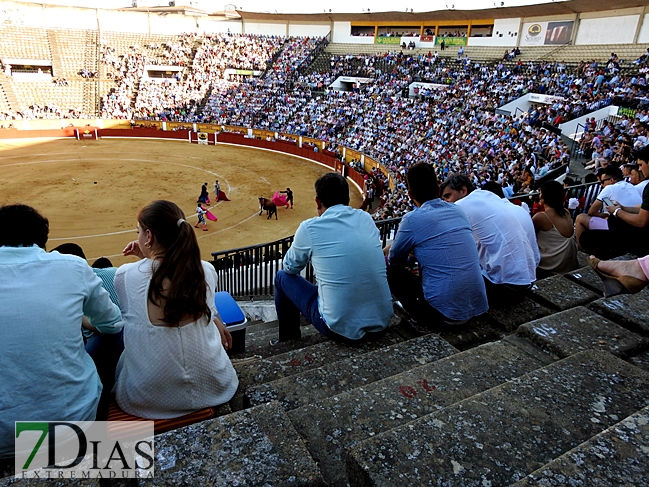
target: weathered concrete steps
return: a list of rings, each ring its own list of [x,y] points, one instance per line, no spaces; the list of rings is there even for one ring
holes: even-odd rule
[[[518,481],[554,459],[649,404],[649,373],[637,368],[606,352],[590,350],[576,354],[441,410],[365,441],[351,449],[348,459],[348,474],[352,485],[393,485],[504,486]]]
[[[311,454],[319,464],[326,482],[330,485],[345,485],[347,481],[345,470],[345,451],[362,441],[418,418],[440,410],[447,406],[533,370],[552,361],[550,355],[534,357],[505,341],[483,345],[394,376],[294,410],[287,414],[304,439]]]
[[[541,487],[578,486],[599,487],[622,486],[634,487],[646,485],[649,481],[649,463],[646,458],[649,448],[649,407],[646,407],[568,452],[529,475],[511,487]]]
[[[264,384],[248,387],[245,393],[249,405],[257,405],[276,400],[287,410],[317,402],[328,397],[402,372],[429,363],[434,362],[457,352],[448,342],[434,335],[426,335],[421,337],[392,345],[325,365],[305,372]]]
[[[410,330],[395,326],[390,328],[370,341],[355,345],[324,339],[313,334],[315,343],[307,347],[310,342],[303,339],[280,343],[271,348],[279,347],[283,350],[289,349],[289,351],[251,362],[246,362],[242,367],[235,363],[239,380],[239,388],[234,398],[230,403],[233,410],[239,410],[247,406],[243,400],[243,393],[252,385],[261,384],[302,373],[321,366],[363,354],[405,341],[410,336]]]
[[[140,481],[141,486],[263,486],[320,486],[324,485],[320,472],[282,408],[276,402],[260,406],[196,424],[156,437],[156,466],[155,479],[151,481]]]

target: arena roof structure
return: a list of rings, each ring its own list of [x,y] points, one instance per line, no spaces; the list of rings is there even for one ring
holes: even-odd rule
[[[582,13],[649,6],[649,0],[619,0],[612,2],[605,0],[570,0],[572,1],[545,3],[536,5],[466,10],[449,9],[426,12],[416,12],[412,13],[400,11],[385,12],[353,13],[286,14],[276,14],[265,12],[252,12],[241,10],[236,10],[244,20],[280,20],[303,21],[418,21],[431,19],[452,21],[491,18],[510,18],[563,15],[572,15]]]

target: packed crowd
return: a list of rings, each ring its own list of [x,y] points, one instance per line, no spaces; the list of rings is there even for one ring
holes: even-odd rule
[[[118,55],[112,46],[103,45],[103,60],[116,85],[102,100],[102,117],[111,118],[204,122],[260,128],[323,139],[330,148],[345,146],[362,152],[381,162],[398,181],[393,194],[383,193],[384,203],[376,218],[399,216],[408,210],[403,181],[404,172],[415,162],[433,162],[441,179],[453,173],[467,174],[476,185],[494,181],[517,193],[529,191],[543,175],[570,162],[571,153],[558,136],[544,127],[557,125],[612,103],[647,103],[643,96],[647,82],[646,74],[620,75],[617,56],[613,53],[607,63],[585,62],[572,72],[561,62],[496,63],[492,66],[471,61],[461,48],[457,61],[439,56],[438,52],[417,55],[395,52],[374,56],[354,55],[332,56],[327,69],[307,71],[301,67],[323,39],[215,34],[198,37],[188,33],[161,45],[131,46],[126,54]],[[604,141],[587,129],[580,149],[590,155],[590,143],[604,145],[593,152],[597,161],[607,149],[613,149],[616,163],[628,159],[628,146],[642,145],[647,141],[643,126],[609,134],[605,125]],[[529,92],[552,96],[551,103],[533,106],[529,111],[513,117],[496,113],[495,109]],[[148,79],[143,66],[163,62],[186,67],[172,79]],[[328,87],[339,75],[365,77],[348,92],[328,91]],[[226,74],[227,68],[262,72],[263,76]],[[421,82],[412,97],[408,90],[413,81]]]

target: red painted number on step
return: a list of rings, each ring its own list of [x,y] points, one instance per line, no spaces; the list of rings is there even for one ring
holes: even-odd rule
[[[427,381],[425,380],[420,380],[422,381],[418,381],[417,383],[422,386],[423,389],[428,392],[432,392],[432,391],[436,390],[436,386],[432,385],[429,385]]]
[[[314,363],[315,359],[305,354],[304,358],[304,362],[297,358],[294,358],[290,360],[289,364],[294,367]]]
[[[413,387],[409,386],[400,386],[399,391],[403,396],[409,398],[413,398],[417,395],[417,391]],[[416,383],[421,386],[426,392],[432,392],[436,390],[436,386],[428,383],[427,380],[421,380]]]
[[[416,390],[413,388],[409,386],[400,386],[399,389],[400,393],[404,396],[408,398],[414,398],[417,394]]]

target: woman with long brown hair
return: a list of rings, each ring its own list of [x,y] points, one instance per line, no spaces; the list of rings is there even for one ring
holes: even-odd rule
[[[214,267],[200,259],[200,252],[194,230],[179,207],[170,201],[157,200],[144,207],[137,216],[138,239],[128,244],[122,253],[142,258],[139,262],[120,266],[115,277],[115,285],[119,298],[124,324],[124,350],[117,367],[115,391],[118,405],[127,413],[147,418],[161,419],[181,416],[202,408],[227,402],[233,395],[238,385],[238,379],[224,348],[231,346],[231,338],[220,319],[213,302],[217,276]]]

